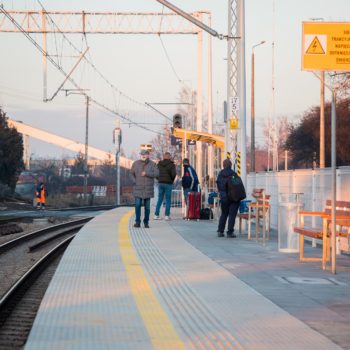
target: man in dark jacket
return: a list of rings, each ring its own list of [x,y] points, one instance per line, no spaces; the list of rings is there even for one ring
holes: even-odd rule
[[[166,207],[165,205],[165,220],[170,220],[170,211],[171,203],[172,185],[176,176],[176,168],[174,163],[171,159],[171,155],[169,152],[165,152],[163,156],[163,160],[158,163],[159,174],[158,183],[159,181],[158,192],[158,199],[156,207],[154,219],[159,221],[160,209],[162,204],[165,196]]]
[[[145,209],[145,214],[143,222],[145,228],[149,228],[150,204],[150,200],[154,195],[154,184],[155,178],[159,177],[159,171],[157,165],[153,161],[149,159],[149,151],[145,150],[141,150],[140,155],[141,155],[141,159],[134,162],[131,169],[131,175],[134,181],[135,212],[135,222],[134,227],[140,227],[141,221],[141,207],[143,202]]]
[[[183,167],[184,165],[182,180],[182,185],[184,193],[184,197],[187,204],[188,193],[191,192],[198,192],[198,187],[199,183],[197,174],[195,170],[191,165],[190,167],[189,159],[185,158],[183,160]]]
[[[226,158],[223,162],[223,168],[220,172],[217,179],[217,185],[219,193],[221,205],[221,214],[220,218],[217,232],[219,237],[224,237],[224,232],[226,224],[227,218],[228,218],[227,238],[235,238],[234,229],[235,221],[240,202],[233,202],[228,199],[227,190],[227,182],[232,176],[237,174],[232,170],[232,161]]]

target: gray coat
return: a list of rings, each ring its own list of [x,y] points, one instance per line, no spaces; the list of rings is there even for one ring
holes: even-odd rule
[[[159,175],[159,170],[157,166],[153,161],[149,160],[146,162],[142,160],[138,160],[133,163],[131,170],[131,175],[134,181],[134,196],[142,199],[149,198],[154,198],[154,181]],[[144,170],[146,172],[146,176],[141,176],[141,174]]]

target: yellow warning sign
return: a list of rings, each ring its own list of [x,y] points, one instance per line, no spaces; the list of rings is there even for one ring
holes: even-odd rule
[[[315,37],[308,48],[306,52],[306,54],[325,54],[325,52],[317,36],[315,36]]]
[[[230,129],[237,129],[238,127],[238,118],[234,117],[232,118],[230,118],[229,125],[230,125]]]
[[[346,72],[350,71],[350,22],[303,22],[302,49],[302,69],[307,70],[330,71],[341,71]]]

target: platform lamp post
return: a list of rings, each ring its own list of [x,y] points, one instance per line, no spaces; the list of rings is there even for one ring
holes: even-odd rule
[[[88,143],[89,121],[89,106],[90,100],[89,96],[83,91],[87,91],[84,89],[63,89],[61,90],[65,91],[66,96],[74,94],[84,95],[85,96],[86,104],[86,110],[85,131],[85,142],[84,163],[84,184],[83,188],[84,196],[84,201],[86,205],[87,203],[87,194],[88,172]]]
[[[261,42],[252,46],[251,63],[251,156],[250,154],[251,162],[251,172],[255,172],[255,56],[254,51],[255,47],[259,46],[265,43],[267,41],[261,41]]]

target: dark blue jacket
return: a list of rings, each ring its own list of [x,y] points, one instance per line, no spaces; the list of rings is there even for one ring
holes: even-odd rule
[[[234,175],[235,173],[231,168],[227,168],[220,171],[216,182],[217,184],[217,186],[220,196],[221,199],[227,199],[227,183],[228,179]]]
[[[182,187],[185,189],[189,189],[196,192],[198,191],[198,183],[199,185],[198,177],[194,168],[189,165],[184,165],[184,174],[182,178]]]

